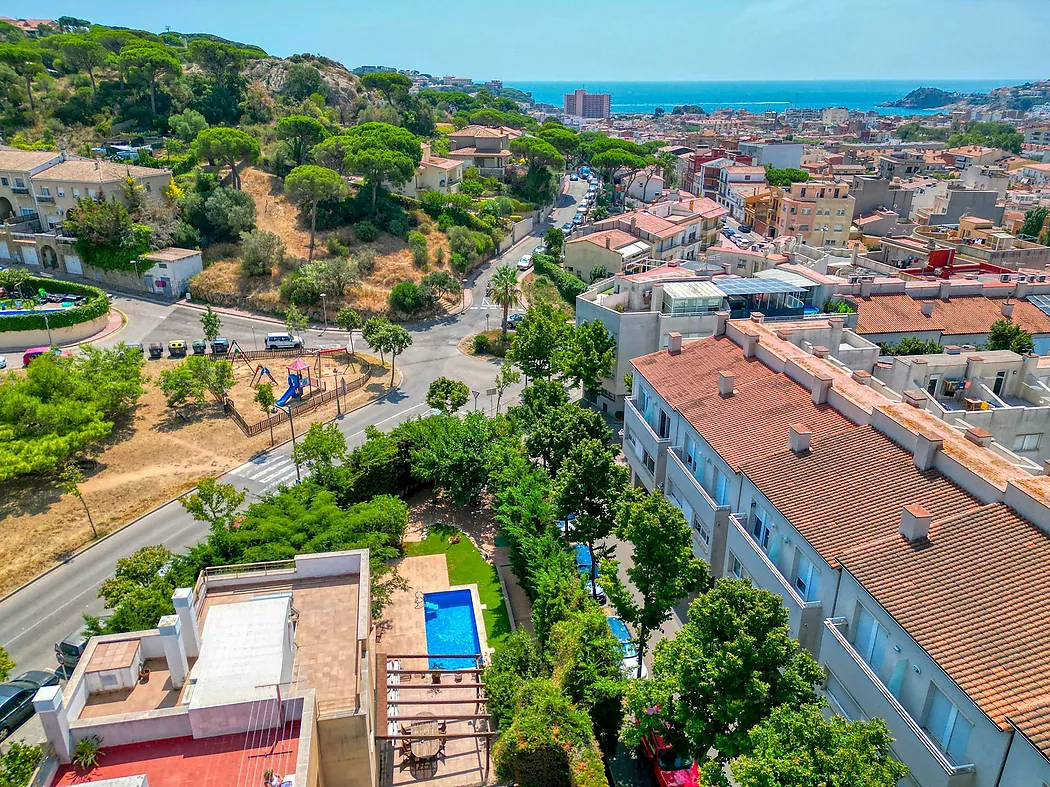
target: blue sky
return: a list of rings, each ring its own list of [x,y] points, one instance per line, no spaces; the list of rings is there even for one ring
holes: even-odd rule
[[[276,56],[308,51],[332,57],[348,66],[381,64],[433,73],[512,80],[630,80],[655,81],[765,79],[958,79],[1050,77],[1046,32],[1050,27],[1050,0],[756,0],[529,0],[507,3],[484,0],[181,0],[177,2],[33,0],[16,4],[0,0],[0,15],[79,16],[97,22],[161,31],[167,26],[185,32],[207,32],[260,45]]]

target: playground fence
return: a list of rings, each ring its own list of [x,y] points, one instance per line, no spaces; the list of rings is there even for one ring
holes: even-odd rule
[[[357,378],[351,381],[344,380],[330,390],[324,390],[311,396],[305,401],[289,407],[293,416],[298,416],[309,412],[333,400],[339,395],[344,394],[343,382],[345,382],[345,393],[349,393],[360,388],[370,379],[373,367],[369,364]],[[254,424],[249,424],[238,411],[233,401],[227,397],[224,403],[225,410],[229,414],[236,424],[247,437],[252,437],[289,419],[288,412],[279,409],[277,413]]]

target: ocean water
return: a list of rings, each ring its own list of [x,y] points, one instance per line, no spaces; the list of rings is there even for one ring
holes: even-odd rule
[[[898,100],[917,87],[934,87],[963,93],[986,92],[997,87],[1024,83],[1024,78],[1015,80],[939,80],[784,81],[636,82],[516,82],[508,80],[504,84],[531,94],[536,101],[562,106],[564,94],[582,87],[592,93],[611,93],[611,111],[623,113],[648,113],[661,106],[669,113],[675,105],[696,104],[708,111],[720,108],[746,109],[758,113],[770,110],[784,111],[790,107],[818,108],[841,105],[854,110],[893,114],[903,111],[879,106],[884,102]],[[918,110],[908,110],[914,114],[926,113]]]

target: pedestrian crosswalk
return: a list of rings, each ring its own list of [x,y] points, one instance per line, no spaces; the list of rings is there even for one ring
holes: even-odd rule
[[[283,485],[294,483],[297,476],[295,464],[290,455],[272,457],[269,461],[259,462],[249,462],[230,471],[229,475],[251,482],[253,486],[262,487],[260,491],[264,493]]]

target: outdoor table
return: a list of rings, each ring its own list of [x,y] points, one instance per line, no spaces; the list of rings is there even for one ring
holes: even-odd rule
[[[411,738],[410,743],[410,750],[417,759],[428,759],[436,757],[439,753],[441,740],[436,737],[419,739]],[[438,732],[438,721],[430,712],[421,712],[419,716],[431,716],[432,720],[413,722],[410,731],[411,735],[437,736]]]

